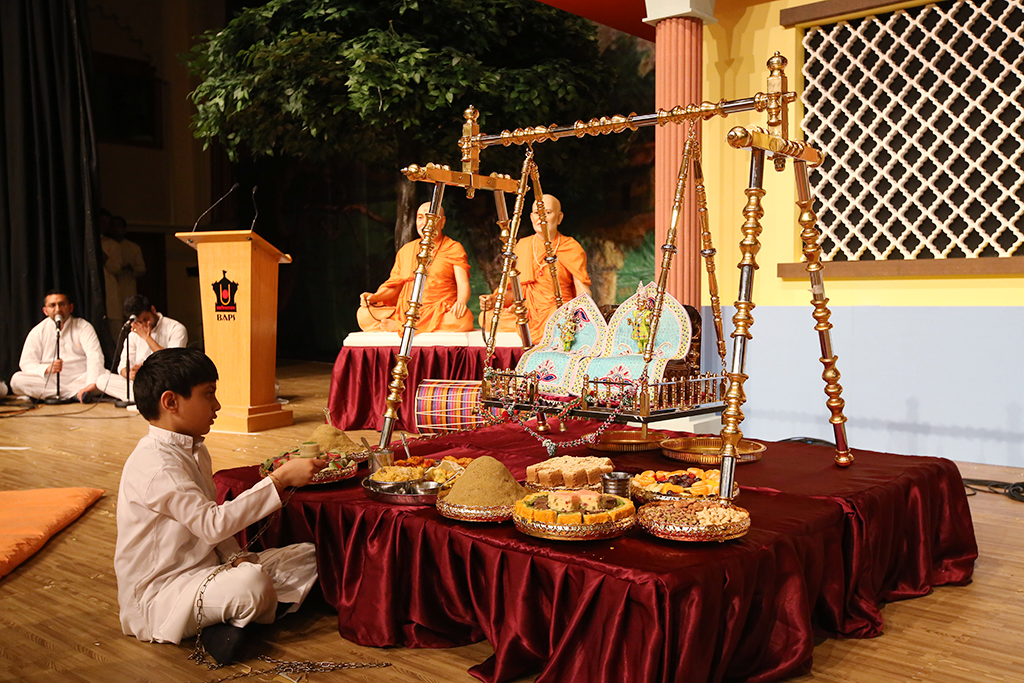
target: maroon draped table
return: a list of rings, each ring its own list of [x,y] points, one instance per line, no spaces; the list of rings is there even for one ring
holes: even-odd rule
[[[922,595],[936,585],[968,583],[978,553],[967,502],[956,465],[945,459],[855,451],[856,463],[844,471],[833,466],[830,448],[771,442],[762,461],[737,467],[738,503],[751,512],[752,528],[745,537],[724,543],[676,543],[651,537],[637,528],[621,538],[580,543],[548,541],[522,535],[510,524],[470,524],[443,519],[433,508],[391,506],[366,499],[357,479],[298,490],[264,535],[267,545],[315,541],[324,595],[339,612],[339,633],[351,641],[367,646],[448,647],[489,639],[496,654],[469,672],[490,683],[539,672],[538,682],[769,681],[804,672],[810,668],[814,635],[879,636],[885,601]],[[546,457],[538,442],[519,427],[505,425],[410,442],[413,455],[495,456],[521,479],[527,465]],[[219,471],[215,476],[221,500],[239,495],[258,479],[256,467]],[[618,470],[674,469],[677,464],[655,453],[612,455]],[[595,423],[570,422],[568,432],[553,439],[571,439],[595,428]]]
[[[391,374],[399,347],[342,347],[336,359],[333,370],[328,405],[333,426],[343,430],[370,429],[380,431],[383,425],[383,415]],[[416,432],[413,401],[417,388],[423,379],[462,380],[481,380],[487,353],[484,347],[414,347],[411,350],[403,402],[395,429],[411,432]],[[495,367],[504,368],[514,367],[524,350],[517,347],[500,347],[495,349]]]

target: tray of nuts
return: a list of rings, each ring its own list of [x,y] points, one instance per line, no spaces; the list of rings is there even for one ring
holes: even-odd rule
[[[751,521],[748,511],[727,501],[699,499],[685,499],[669,502],[656,502],[643,505],[638,512],[638,520],[642,528],[652,535],[671,540],[696,542],[707,541],[723,541],[738,538],[746,534],[750,527]]]

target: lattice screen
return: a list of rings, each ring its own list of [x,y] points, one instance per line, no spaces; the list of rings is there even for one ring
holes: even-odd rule
[[[809,142],[827,152],[827,161],[810,175],[824,237],[823,253],[830,260],[926,259],[1024,254],[1024,78],[1021,71],[1024,48],[1024,13],[1020,2],[966,0],[935,4],[808,30],[805,35],[804,131]]]

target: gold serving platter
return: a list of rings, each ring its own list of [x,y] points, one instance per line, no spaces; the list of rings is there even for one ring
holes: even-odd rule
[[[658,493],[648,490],[636,485],[632,478],[630,481],[630,496],[642,504],[661,501],[672,501],[684,499],[717,499],[717,493],[709,496],[696,496],[684,493]],[[738,485],[734,482],[733,486],[732,497],[739,495],[740,489]]]
[[[635,514],[627,518],[607,523],[595,524],[548,524],[525,519],[517,514],[513,514],[512,519],[518,531],[531,536],[550,540],[571,541],[583,541],[600,540],[618,537],[624,534],[634,526],[638,518]]]
[[[347,468],[324,468],[314,476],[310,482],[312,484],[322,484],[331,483],[354,477],[357,471],[359,463],[357,461],[351,463]],[[260,477],[266,477],[270,473],[265,464],[261,464],[259,469]]]
[[[658,507],[671,503],[657,502],[640,507],[637,516],[639,524],[646,532],[663,539],[688,542],[721,542],[742,537],[749,531],[751,524],[749,514],[743,519],[728,523],[707,525],[693,524],[677,524],[654,518],[654,514]],[[729,506],[746,513],[745,509],[734,506]]]
[[[436,503],[436,508],[441,515],[447,518],[461,521],[476,522],[504,522],[512,516],[513,506],[472,506],[449,503],[444,498],[439,498]]]
[[[720,453],[723,442],[720,436],[696,436],[694,437],[679,437],[663,440],[660,445],[663,455],[671,459],[687,463],[703,465],[721,465]],[[745,439],[741,439],[737,446],[736,462],[741,464],[758,461],[766,449],[765,445]]]
[[[637,452],[658,450],[662,441],[668,438],[668,432],[653,430],[648,430],[646,438],[642,436],[642,430],[614,430],[604,432],[595,443],[586,445],[589,449],[601,452]]]

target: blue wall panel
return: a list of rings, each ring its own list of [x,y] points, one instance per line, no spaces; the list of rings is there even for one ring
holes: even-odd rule
[[[1019,467],[1024,466],[1024,362],[1021,357],[1024,335],[1024,307],[831,307],[833,348],[839,359],[848,437],[854,448],[914,455],[935,455],[957,460]],[[805,435],[833,440],[821,373],[820,352],[810,304],[805,307],[755,307],[751,341],[747,345],[745,419],[741,427],[746,436],[771,440]],[[704,307],[704,368],[715,370],[718,359],[711,330],[711,309]],[[728,347],[727,364],[731,361],[732,306],[723,310]]]

